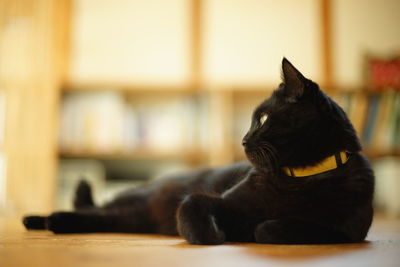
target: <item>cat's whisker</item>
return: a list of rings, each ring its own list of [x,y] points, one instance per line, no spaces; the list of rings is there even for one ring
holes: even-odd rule
[[[279,156],[276,150],[271,144],[267,143],[266,146],[269,151],[269,154],[271,158],[273,166],[275,169],[276,171],[279,167]]]
[[[269,143],[267,142],[261,142],[255,151],[255,159],[260,163],[272,171],[277,171],[279,167],[279,162],[278,155],[275,148]]]

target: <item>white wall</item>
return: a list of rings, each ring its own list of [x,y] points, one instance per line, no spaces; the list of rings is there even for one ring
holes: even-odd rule
[[[156,83],[183,83],[188,79],[189,63],[189,23],[188,5],[191,1],[181,0],[74,0],[73,5],[73,13],[71,60],[71,81],[97,82],[106,81],[117,82]]]
[[[75,0],[73,12],[71,74],[71,81],[108,81],[146,83],[182,83],[189,79],[190,65],[190,49],[191,11],[190,0]],[[202,4],[203,20],[203,30],[202,35],[204,52],[202,56],[203,62],[204,80],[211,84],[239,84],[276,85],[280,79],[280,65],[282,57],[286,56],[308,76],[318,81],[321,75],[320,27],[319,22],[319,0],[282,0],[278,1],[268,0],[203,0]]]
[[[280,63],[284,55],[303,72],[306,76],[318,81],[322,76],[321,63],[321,50],[319,0],[282,0],[278,1],[270,0],[206,0],[204,10],[204,75],[207,82],[212,83],[276,85],[280,80]]]
[[[191,9],[189,0],[75,0],[73,13],[71,79],[77,81],[111,81],[140,83],[181,84],[187,82],[190,77],[190,51]],[[286,56],[308,77],[318,82],[322,79],[320,0],[203,0],[202,4],[203,20],[202,44],[203,80],[210,84],[249,85],[274,85],[279,82],[280,62],[282,57]],[[400,0],[333,0],[332,5],[332,17],[334,80],[341,86],[360,86],[363,81],[363,60],[366,53],[383,54],[400,53]]]

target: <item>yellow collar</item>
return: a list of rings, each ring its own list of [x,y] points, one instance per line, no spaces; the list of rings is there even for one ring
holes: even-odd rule
[[[311,166],[303,168],[294,168],[284,167],[283,170],[288,176],[297,177],[302,177],[314,175],[329,171],[335,169],[340,166],[344,164],[348,161],[348,157],[346,152],[342,151],[342,152],[336,154],[332,156],[326,158],[321,162],[315,166]]]

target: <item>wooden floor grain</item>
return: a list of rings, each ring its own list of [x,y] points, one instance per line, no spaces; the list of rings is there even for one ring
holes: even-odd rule
[[[188,245],[182,238],[151,235],[125,234],[103,234],[57,235],[44,231],[26,231],[18,220],[0,219],[0,267],[29,266],[47,267],[80,266],[112,266],[116,267],[129,266],[155,266],[159,267],[172,266],[176,267],[185,266],[195,267],[200,266],[227,266],[231,267],[240,266],[250,267],[255,266],[321,266],[396,266],[400,266],[400,221],[376,219],[368,237],[368,241],[360,244],[328,245],[271,245],[249,244],[228,244],[216,246],[198,246]]]

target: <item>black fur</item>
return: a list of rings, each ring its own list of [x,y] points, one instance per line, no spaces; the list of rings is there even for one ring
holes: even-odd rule
[[[261,103],[254,111],[250,130],[242,140],[249,162],[237,163],[223,168],[205,169],[179,175],[129,190],[119,195],[111,202],[101,207],[94,206],[89,185],[83,182],[78,186],[74,212],[56,212],[47,217],[26,217],[23,222],[28,229],[46,228],[56,233],[105,232],[135,232],[144,233],[179,234],[192,244],[220,244],[226,241],[238,241],[279,244],[303,244],[360,242],[365,239],[373,217],[372,203],[374,184],[374,174],[367,159],[359,154],[361,147],[353,127],[342,109],[313,82],[307,79],[287,60],[283,58],[282,65],[283,82],[270,98]],[[334,170],[302,178],[288,176],[282,171],[283,167],[295,168],[316,165],[324,159],[341,151],[348,151],[349,159],[346,164]],[[263,125],[260,120],[266,113],[268,117]]]

